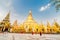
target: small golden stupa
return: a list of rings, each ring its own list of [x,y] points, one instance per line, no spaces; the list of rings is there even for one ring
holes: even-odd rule
[[[15,20],[13,24],[11,30],[10,28],[10,32],[18,32],[19,30],[18,31],[19,27],[17,23],[17,20]]]
[[[33,19],[32,15],[32,11],[30,9],[29,14],[26,20],[18,27],[17,21],[16,20],[12,26],[13,29],[11,29],[15,32],[28,33],[33,33],[31,32],[37,33],[41,33],[39,32],[44,33],[58,33],[56,32],[60,33],[59,29],[60,31],[60,27],[59,24],[55,21],[54,20],[54,24],[51,26],[49,22],[50,21],[47,21],[47,25],[45,26],[41,21],[41,24],[39,24]]]
[[[56,21],[55,19],[53,25],[50,24],[48,20],[47,23],[47,25],[44,25],[41,21],[41,24],[39,24],[34,20],[32,15],[32,11],[30,9],[29,14],[27,18],[22,24],[18,25],[17,20],[15,21],[14,22],[11,26],[10,21],[10,11],[5,18],[0,22],[0,32],[1,32],[5,31],[19,33],[17,32],[22,33],[34,33],[32,32],[37,33],[60,33],[60,26]]]
[[[0,27],[2,27],[2,30],[0,31],[8,31],[10,27],[10,11],[5,18],[0,22]]]

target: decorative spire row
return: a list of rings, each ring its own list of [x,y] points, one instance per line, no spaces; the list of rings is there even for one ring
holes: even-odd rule
[[[55,21],[54,20],[54,24],[51,26],[49,22],[50,21],[47,21],[47,25],[44,25],[41,21],[41,24],[39,24],[34,20],[32,15],[32,11],[30,9],[29,14],[26,20],[20,25],[17,24],[17,19],[11,26],[10,21],[10,11],[2,21],[1,23],[0,21],[0,32],[4,32],[2,31],[6,32],[5,31],[9,32],[22,33],[60,33],[60,25]]]

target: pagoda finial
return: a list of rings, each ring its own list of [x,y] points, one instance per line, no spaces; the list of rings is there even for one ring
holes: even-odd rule
[[[41,22],[41,26],[43,24],[42,20]]]
[[[10,17],[10,11],[9,11],[5,18],[2,20],[5,20],[9,21]]]
[[[9,9],[8,14],[10,14],[10,10]]]
[[[29,10],[29,13],[32,13],[32,10]]]
[[[56,20],[58,19],[54,19],[54,22],[58,21]]]
[[[30,8],[29,13],[29,15],[33,16],[32,15],[32,10]]]
[[[7,15],[6,15],[5,19],[9,19],[10,17],[10,13],[9,11]]]
[[[50,24],[48,20],[47,19],[47,24]]]
[[[15,26],[17,24],[17,20],[15,20],[14,22]]]
[[[54,24],[57,23],[57,19],[54,19]]]
[[[29,14],[27,19],[30,20],[34,19],[33,18],[32,15],[32,11],[30,10],[29,9]]]
[[[47,19],[47,27],[50,27],[50,23]]]
[[[54,23],[57,23],[57,19],[54,19]]]

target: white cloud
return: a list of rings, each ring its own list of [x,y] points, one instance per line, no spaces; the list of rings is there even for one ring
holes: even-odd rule
[[[43,11],[47,9],[48,7],[49,9],[51,4],[50,3],[46,5],[41,7],[40,10],[41,11]]]
[[[21,19],[25,18],[21,16],[23,15],[19,15],[14,8],[15,7],[11,4],[13,4],[13,0],[0,0],[0,21],[4,19],[4,18],[8,13],[10,9],[10,22],[12,23],[16,20],[18,20],[19,23],[22,23],[24,21]]]
[[[1,0],[2,4],[6,7],[8,7],[12,6],[12,1],[14,0]]]
[[[4,18],[7,14],[9,11],[9,9],[11,13],[10,14],[10,19],[11,23],[15,20],[20,18],[16,18],[20,15],[18,14],[17,13],[12,4],[13,4],[13,0],[0,0],[0,21],[4,19]]]
[[[0,20],[2,20],[6,15],[8,11],[12,5],[12,0],[0,0]]]

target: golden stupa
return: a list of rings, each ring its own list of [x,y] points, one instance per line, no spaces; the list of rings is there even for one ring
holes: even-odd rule
[[[60,31],[60,26],[56,21],[55,19],[54,21],[54,25],[53,23],[51,30],[52,28],[52,33],[59,33]]]
[[[33,19],[32,15],[32,11],[30,9],[29,14],[27,18],[23,24],[23,26],[26,30],[26,32],[37,32],[39,27],[39,24]]]
[[[52,32],[51,25],[48,20],[47,23],[47,33],[51,33]]]
[[[11,30],[10,28],[10,32],[18,32],[19,31],[19,27],[17,21],[16,19],[12,25]]]
[[[46,27],[41,21],[40,27],[39,25],[40,31],[38,32],[46,33]]]
[[[8,31],[10,27],[10,11],[5,18],[0,22],[0,27],[2,27],[2,31]]]
[[[10,32],[21,33],[33,33],[31,32],[38,33],[60,33],[60,26],[56,21],[55,19],[53,25],[50,24],[48,20],[46,25],[44,25],[41,21],[41,24],[39,24],[34,20],[32,15],[32,11],[30,9],[29,14],[27,18],[22,24],[18,25],[17,20],[15,21],[14,22],[11,26],[10,21],[10,11],[5,18],[0,22],[0,32],[6,31]]]
[[[32,11],[30,9],[29,14],[26,20],[21,24],[20,23],[20,27],[17,23],[17,21],[13,22],[15,23],[13,24],[11,29],[13,30],[10,32],[14,32],[27,33],[33,33],[31,32],[37,33],[41,33],[39,32],[44,33],[58,33],[56,32],[60,33],[60,28],[59,24],[55,21],[54,20],[54,24],[51,26],[49,22],[50,21],[47,21],[47,25],[44,25],[41,21],[41,24],[39,24],[33,19],[32,15]]]

